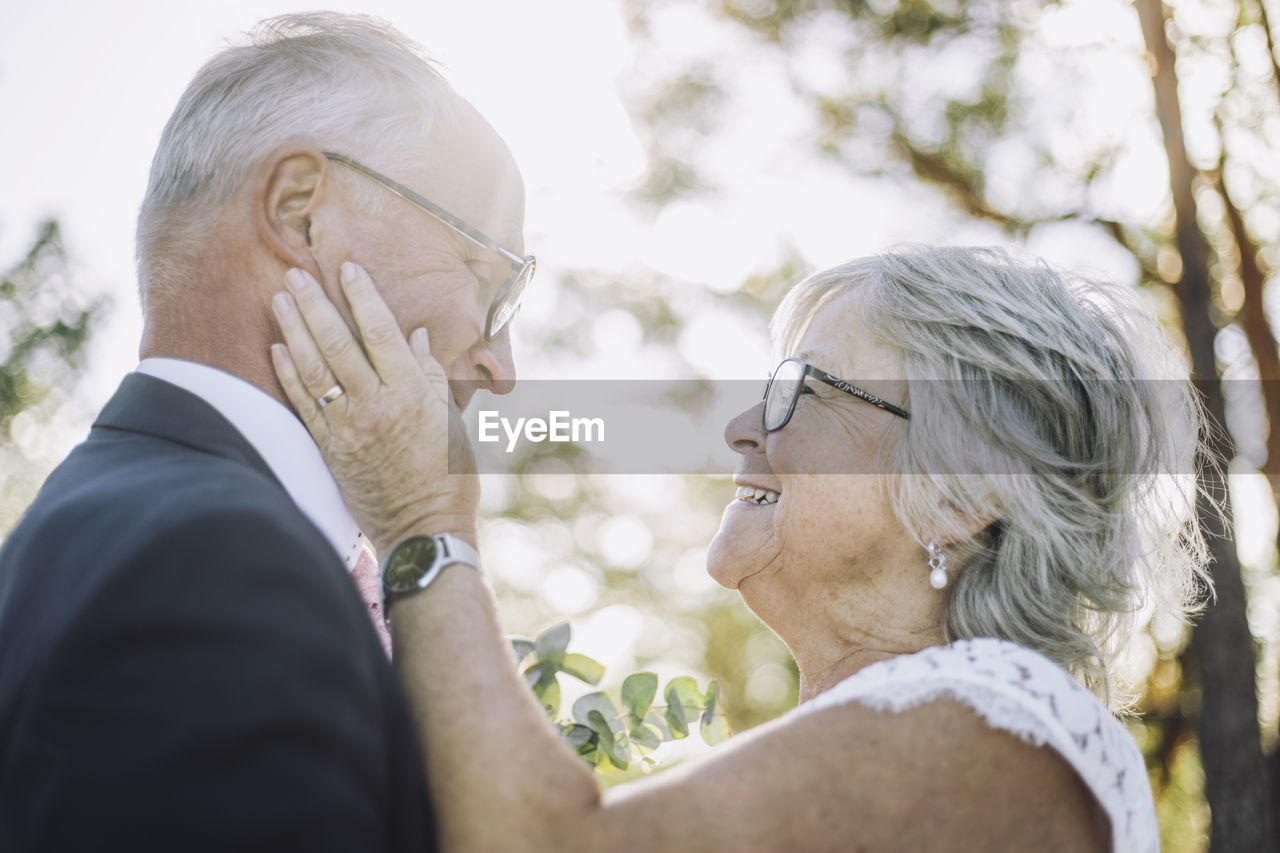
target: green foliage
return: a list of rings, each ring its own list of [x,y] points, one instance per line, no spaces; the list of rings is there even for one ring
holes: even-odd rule
[[[70,396],[85,368],[85,345],[94,325],[105,312],[107,300],[85,294],[71,278],[68,258],[56,220],[41,224],[36,239],[23,258],[0,274],[0,537],[4,534],[33,496],[38,485],[64,451],[72,434],[71,423],[79,420]]]
[[[1209,811],[1204,794],[1204,772],[1200,763],[1198,746],[1194,738],[1186,738],[1177,744],[1168,755],[1170,772],[1168,780],[1158,778],[1159,774],[1152,773],[1153,789],[1161,792],[1155,801],[1160,825],[1161,849],[1167,853],[1203,853],[1209,846]]]
[[[83,366],[83,349],[93,320],[102,307],[102,300],[87,302],[71,292],[66,279],[67,258],[57,221],[50,220],[41,225],[35,242],[23,259],[5,272],[0,280],[0,325],[6,342],[0,369],[0,431],[7,431],[10,422],[19,412],[40,402],[55,383],[66,373],[76,374]]]
[[[708,63],[680,70],[675,76],[665,77],[636,96],[635,107],[639,120],[637,127],[644,140],[648,163],[644,179],[635,191],[635,198],[658,207],[702,194],[711,189],[704,175],[684,156],[692,143],[712,132],[717,125],[717,115],[723,96],[715,71]]]
[[[605,691],[587,693],[574,702],[569,720],[560,719],[561,690],[556,676],[561,672],[596,687],[604,676],[604,666],[584,655],[566,652],[572,633],[567,621],[549,628],[535,640],[518,637],[511,639],[518,665],[526,665],[522,674],[565,743],[597,771],[626,770],[637,756],[644,757],[663,743],[688,737],[690,725],[697,722],[702,740],[713,746],[729,738],[730,730],[719,697],[718,683],[712,680],[704,694],[691,677],[681,676],[671,679],[663,692],[667,705],[654,705],[660,683],[657,674],[639,671],[626,677],[616,695]]]

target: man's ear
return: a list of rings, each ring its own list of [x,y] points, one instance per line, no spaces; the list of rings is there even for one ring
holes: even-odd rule
[[[255,222],[259,237],[272,253],[288,266],[305,269],[319,280],[320,270],[313,250],[312,221],[318,205],[331,187],[330,163],[319,150],[293,144],[275,149],[264,158],[259,168],[254,187]]]

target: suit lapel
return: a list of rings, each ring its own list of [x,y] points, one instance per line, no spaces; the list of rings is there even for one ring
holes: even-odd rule
[[[279,483],[270,467],[236,428],[218,411],[198,396],[165,381],[139,373],[126,374],[117,391],[103,409],[94,424],[95,429],[103,428],[136,432],[223,457],[237,460],[257,470],[273,482]]]

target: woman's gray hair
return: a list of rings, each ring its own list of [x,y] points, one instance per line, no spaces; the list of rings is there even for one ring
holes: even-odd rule
[[[1196,455],[1202,440],[1203,416],[1184,364],[1132,290],[1055,271],[1044,263],[1022,263],[1000,249],[908,247],[817,273],[791,290],[774,317],[772,332],[781,351],[791,354],[819,308],[846,293],[859,320],[900,354],[912,418],[884,445],[883,482],[899,518],[918,542],[945,541],[952,568],[943,625],[947,638],[1001,637],[1037,651],[1067,668],[1113,708],[1123,704],[1113,664],[1148,607],[1187,614],[1208,591],[1207,552],[1194,516]]]
[[[140,289],[144,310],[157,288],[180,289],[188,283],[192,261],[224,204],[239,189],[264,155],[291,139],[360,159],[374,154],[376,162],[401,161],[420,151],[439,112],[448,106],[450,88],[417,46],[389,25],[370,17],[329,13],[307,13],[264,19],[248,35],[249,43],[225,48],[202,67],[183,95],[162,134],[138,217],[137,244]],[[358,203],[376,207],[375,193],[354,183]]]

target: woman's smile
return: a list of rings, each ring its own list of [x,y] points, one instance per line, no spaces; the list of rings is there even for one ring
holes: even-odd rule
[[[763,506],[776,504],[780,496],[780,492],[749,485],[739,485],[735,493],[735,500],[743,502]]]

